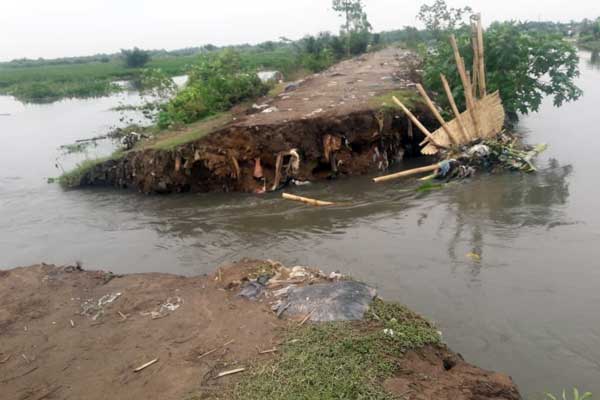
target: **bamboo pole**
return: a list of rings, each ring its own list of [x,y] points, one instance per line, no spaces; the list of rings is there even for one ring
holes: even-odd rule
[[[286,193],[282,193],[282,198],[290,200],[297,201],[310,205],[319,207],[320,206],[328,206],[335,205],[335,203],[331,202],[318,200],[299,196],[294,195]]]
[[[239,368],[237,369],[231,370],[222,372],[217,375],[217,378],[219,378],[243,372],[247,369],[243,368]]]
[[[455,115],[457,122],[459,125],[463,139],[466,143],[469,139],[469,136],[464,124],[461,113],[459,111],[453,96],[452,91],[446,78],[445,75],[441,74],[441,78],[448,100],[453,111]]]
[[[384,182],[401,178],[410,176],[421,173],[431,172],[440,168],[438,163],[431,165],[427,166],[399,172],[394,174],[378,177],[372,180],[376,183]]]
[[[476,102],[471,97],[472,104],[468,109],[473,122],[474,128],[476,133],[475,137],[471,138],[472,139],[482,137],[481,125],[480,124],[478,111]],[[467,73],[468,86],[465,92],[472,92],[472,88],[470,82],[470,75],[467,70],[466,75]],[[464,65],[464,58],[463,60],[463,67]]]
[[[134,368],[134,372],[139,372],[152,365],[156,363],[160,359],[156,358],[152,360],[151,361],[144,364],[135,369]]]
[[[458,144],[458,141],[454,137],[452,132],[446,122],[441,115],[437,109],[421,84],[417,84],[417,88],[419,92],[425,101],[430,110],[443,128],[449,139],[452,144]]]
[[[422,132],[431,142],[435,146],[443,148],[449,148],[446,146],[440,145],[426,127],[422,125],[420,121],[413,115],[411,111],[406,108],[403,103],[394,96],[393,95],[393,100],[409,117],[412,121]]]
[[[467,108],[470,108],[474,106],[474,102],[471,89],[470,91],[470,81],[466,73],[466,70],[463,58],[461,56],[458,47],[455,36],[451,34],[450,41],[451,45],[453,49],[455,60],[464,91],[467,105]]]
[[[487,89],[486,78],[485,65],[484,42],[482,22],[481,18],[481,14],[478,14],[477,23],[478,50],[479,70],[478,75],[479,81],[480,97],[482,98],[487,95]]]
[[[480,125],[478,120],[476,110],[475,111],[476,105],[473,96],[470,78],[467,73],[464,61],[459,52],[455,36],[451,34],[450,40],[453,50],[458,70],[463,86],[467,107],[469,111],[472,118],[475,131],[475,136],[469,139],[473,139],[481,135],[480,129]]]
[[[477,29],[477,25],[473,22],[471,24],[471,40],[473,52],[473,59],[472,74],[473,72],[472,81],[472,88],[473,96],[477,98],[477,89],[479,85],[479,77],[478,79],[480,66],[479,57],[479,49]]]

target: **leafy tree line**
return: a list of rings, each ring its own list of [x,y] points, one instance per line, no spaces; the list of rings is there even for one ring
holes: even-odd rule
[[[162,106],[157,118],[157,123],[160,129],[193,122],[228,109],[242,101],[266,94],[269,88],[258,79],[256,72],[261,69],[275,69],[289,74],[301,67],[313,73],[325,69],[343,58],[364,53],[371,44],[376,44],[379,37],[371,34],[372,28],[361,0],[333,0],[331,8],[345,18],[338,36],[325,31],[315,36],[307,36],[296,42],[283,37],[278,42],[270,41],[254,46],[244,45],[220,49],[213,45],[205,45],[198,62],[192,65],[189,70],[189,80],[187,86]]]
[[[535,24],[510,21],[509,22],[493,22],[484,34],[485,52],[485,63],[488,92],[499,90],[508,116],[513,121],[518,120],[518,115],[537,111],[545,96],[551,96],[556,107],[579,98],[583,92],[573,82],[579,74],[577,50],[572,43],[566,41],[563,33],[541,28]],[[450,34],[455,34],[462,55],[467,66],[472,65],[471,29],[469,24],[472,12],[470,8],[457,9],[449,8],[443,0],[438,0],[432,5],[423,6],[419,18],[434,35],[432,40],[421,48],[424,60],[424,82],[429,90],[439,93],[445,93],[440,79],[440,73],[446,75],[451,83],[455,97],[463,108],[465,103],[463,92],[449,39]],[[443,96],[439,96],[439,102],[448,109],[447,99]]]

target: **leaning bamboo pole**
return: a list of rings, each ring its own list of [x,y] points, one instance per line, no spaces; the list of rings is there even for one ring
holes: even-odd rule
[[[447,149],[447,147],[439,144],[433,136],[429,131],[414,115],[403,103],[394,96],[392,96],[393,100],[408,116],[412,121],[422,132],[429,139],[432,144],[438,147]]]
[[[479,121],[477,117],[476,106],[471,85],[471,81],[467,73],[464,60],[461,56],[458,47],[455,36],[451,34],[450,40],[459,74],[463,85],[464,92],[466,103],[476,131],[474,136],[470,137],[470,139],[474,139],[481,134]]]
[[[443,128],[446,133],[448,137],[450,142],[455,145],[458,144],[445,120],[443,118],[438,110],[435,106],[430,98],[421,84],[417,84],[417,88],[423,99],[430,110]]]
[[[465,142],[468,140],[469,136],[460,112],[457,106],[450,87],[445,75],[441,74],[441,78],[443,86],[445,90],[447,97],[456,119],[459,126],[461,134]]]

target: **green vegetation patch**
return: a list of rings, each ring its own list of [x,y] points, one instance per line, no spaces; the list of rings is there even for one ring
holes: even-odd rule
[[[398,367],[397,358],[402,357],[406,351],[441,342],[439,334],[429,322],[400,305],[376,300],[369,311],[365,321],[357,322],[342,322],[317,324],[291,328],[286,334],[286,340],[279,357],[272,361],[255,367],[234,389],[234,398],[247,400],[268,398],[273,400],[310,399],[389,399],[390,395],[383,388],[384,379],[393,375]]]
[[[158,134],[155,139],[154,139],[142,144],[141,148],[147,148],[161,150],[169,150],[187,143],[195,141],[213,132],[230,122],[232,118],[230,113],[222,113],[208,117],[197,123],[191,125],[181,132],[174,131]]]
[[[369,103],[372,107],[376,108],[387,109],[398,109],[398,107],[394,101],[393,102],[393,97],[395,97],[403,103],[406,107],[410,109],[417,105],[422,103],[422,100],[417,92],[412,90],[400,89],[402,90],[397,90],[391,91],[382,95],[371,98]]]
[[[71,188],[79,186],[84,176],[95,167],[109,160],[117,160],[123,157],[125,153],[121,151],[117,151],[110,156],[94,159],[88,159],[81,162],[73,169],[62,174],[58,179],[58,183],[64,188]],[[53,179],[52,182],[48,181],[53,184],[54,180]]]
[[[5,63],[0,65],[0,93],[13,95],[20,100],[28,102],[45,101],[51,101],[70,97],[81,98],[103,96],[123,89],[113,81],[134,79],[140,76],[144,69],[137,68],[127,68],[119,58],[105,62],[94,62],[66,64],[46,64],[41,62],[24,65]],[[153,59],[146,66],[150,68],[159,69],[169,76],[182,75],[187,71],[189,65],[196,61],[197,56],[175,56]]]
[[[595,40],[597,41],[579,42],[578,41],[578,46],[582,48],[583,49],[597,52],[600,51],[600,40]]]

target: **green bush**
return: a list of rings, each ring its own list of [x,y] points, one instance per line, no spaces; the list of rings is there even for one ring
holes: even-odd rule
[[[130,50],[122,49],[121,54],[124,60],[125,64],[128,68],[138,68],[142,67],[150,61],[150,53],[136,47]]]
[[[158,116],[157,123],[160,128],[165,128],[176,125],[190,123],[222,111],[226,111],[236,104],[248,99],[258,97],[267,93],[269,88],[261,82],[256,73],[243,70],[241,66],[241,59],[239,53],[231,50],[227,50],[215,55],[203,55],[199,63],[193,66],[190,71],[188,85],[182,90],[170,101],[164,105]]]

